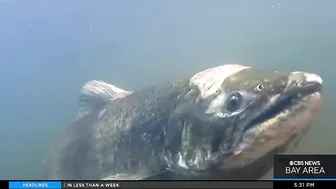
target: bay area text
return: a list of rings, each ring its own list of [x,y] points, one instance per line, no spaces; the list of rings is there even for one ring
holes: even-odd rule
[[[290,161],[289,163],[290,167],[285,167],[285,173],[288,174],[309,174],[314,175],[325,174],[325,170],[324,167],[321,166],[321,162],[319,161]]]

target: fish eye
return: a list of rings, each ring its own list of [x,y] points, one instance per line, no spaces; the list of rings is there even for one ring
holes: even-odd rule
[[[239,109],[241,104],[242,99],[242,95],[239,93],[234,93],[230,95],[227,100],[226,105],[226,109],[231,112],[233,112]]]
[[[257,90],[261,91],[262,90],[264,89],[265,85],[262,83],[261,83],[257,85]]]

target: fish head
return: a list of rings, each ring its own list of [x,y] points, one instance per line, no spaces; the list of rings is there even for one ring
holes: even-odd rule
[[[174,151],[169,153],[171,167],[187,174],[198,175],[204,178],[215,173],[220,175],[234,169],[243,169],[278,149],[277,153],[281,152],[293,141],[303,135],[312,121],[321,110],[321,96],[322,80],[320,76],[316,74],[298,71],[294,72],[281,72],[265,70],[239,65],[225,65],[208,69],[198,73],[190,78],[190,86],[194,86],[197,95],[193,96],[192,105],[182,120],[180,137],[173,139],[179,143]]]

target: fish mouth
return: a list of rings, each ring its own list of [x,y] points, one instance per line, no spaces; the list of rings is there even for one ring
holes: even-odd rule
[[[257,161],[263,156],[265,156],[275,150],[277,153],[282,152],[290,146],[292,142],[302,137],[309,127],[307,127],[315,115],[320,109],[320,95],[322,87],[322,82],[316,81],[312,82],[306,82],[299,85],[288,87],[281,93],[270,98],[267,105],[253,117],[244,129],[242,137],[233,150],[233,155],[229,166],[235,168],[243,167]]]
[[[271,119],[275,117],[281,113],[291,109],[293,107],[306,99],[307,97],[312,95],[316,93],[320,93],[322,88],[322,84],[318,82],[308,82],[300,86],[298,86],[292,87],[284,92],[276,96],[272,99],[270,101],[269,105],[263,110],[254,118],[252,119],[245,129],[245,131],[266,121]]]

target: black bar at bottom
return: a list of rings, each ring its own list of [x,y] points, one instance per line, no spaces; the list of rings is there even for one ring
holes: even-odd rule
[[[211,181],[154,181],[156,180],[148,181],[127,181],[107,180],[102,181],[62,181],[62,189],[79,188],[95,188],[92,186],[103,184],[102,188],[111,188],[111,184],[114,188],[133,189],[173,189],[171,188],[180,189],[178,188],[185,189],[244,189],[269,189],[273,188],[273,182],[271,181]]]
[[[335,187],[336,183],[336,181],[322,181],[318,180],[320,181],[274,181],[273,184],[274,189],[287,189],[310,188],[319,188],[317,189],[324,188],[333,188]],[[334,187],[333,186],[334,184]]]
[[[9,182],[7,181],[1,180],[0,183],[0,188],[9,188]]]

